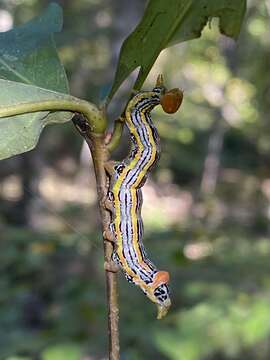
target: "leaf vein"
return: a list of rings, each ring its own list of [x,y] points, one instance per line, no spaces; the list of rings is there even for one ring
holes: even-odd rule
[[[13,73],[21,80],[23,80],[23,82],[28,84],[31,85],[32,85],[31,81],[14,69],[1,57],[0,58],[0,63],[6,67],[9,71]]]

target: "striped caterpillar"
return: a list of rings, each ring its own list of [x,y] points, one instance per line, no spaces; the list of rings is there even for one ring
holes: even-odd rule
[[[171,304],[168,285],[169,279],[169,273],[165,271],[159,271],[156,267],[148,258],[142,241],[143,233],[143,224],[141,216],[142,198],[141,188],[145,182],[148,174],[159,158],[160,149],[159,144],[159,136],[150,116],[150,113],[155,106],[162,104],[163,109],[169,113],[176,112],[182,101],[182,92],[177,88],[166,93],[161,74],[157,80],[156,87],[151,91],[138,93],[129,102],[125,111],[125,122],[130,133],[131,143],[131,150],[128,157],[119,163],[108,161],[106,169],[110,176],[110,184],[107,198],[104,206],[112,212],[112,221],[108,230],[104,234],[107,239],[113,241],[115,245],[112,259],[123,271],[127,280],[139,286],[149,299],[157,305],[158,309],[157,319],[160,319],[165,316]]]

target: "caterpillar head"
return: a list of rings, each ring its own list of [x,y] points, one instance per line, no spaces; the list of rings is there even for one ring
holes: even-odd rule
[[[157,318],[160,319],[164,317],[167,313],[171,305],[171,301],[169,295],[169,290],[168,286],[169,278],[169,273],[165,271],[158,271],[154,276],[153,283],[150,285],[146,291],[146,294],[151,301],[157,304],[158,311]]]

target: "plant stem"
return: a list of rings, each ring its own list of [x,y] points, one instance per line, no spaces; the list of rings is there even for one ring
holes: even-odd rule
[[[95,171],[98,199],[103,231],[107,230],[110,223],[110,214],[105,210],[103,202],[107,194],[107,178],[104,167],[105,163],[108,159],[108,152],[104,140],[104,135],[98,134],[91,134],[91,137],[85,137],[91,152]],[[117,279],[117,274],[106,270],[107,301],[108,311],[108,324],[109,346],[109,360],[120,360],[119,330],[118,328],[119,312],[118,302]],[[110,262],[113,249],[112,243],[104,239],[104,258],[105,262]]]
[[[90,130],[95,133],[103,133],[106,128],[106,122],[103,113],[95,105],[88,102],[84,100],[78,99],[75,97],[69,96],[67,100],[62,98],[58,99],[43,100],[10,105],[8,106],[0,106],[0,117],[6,117],[41,111],[67,111],[78,112],[83,114],[87,120],[90,126]]]
[[[110,141],[107,145],[107,149],[110,153],[114,150],[116,149],[119,144],[120,143],[124,125],[124,119],[121,117],[117,119],[114,124],[114,129],[112,135],[112,137]]]

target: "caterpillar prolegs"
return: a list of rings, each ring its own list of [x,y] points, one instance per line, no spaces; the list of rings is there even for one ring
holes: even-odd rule
[[[168,285],[169,279],[169,273],[165,271],[159,271],[156,267],[148,258],[142,241],[143,233],[143,224],[141,215],[142,199],[142,193],[141,188],[145,182],[148,174],[159,158],[160,150],[158,133],[152,121],[150,113],[155,106],[162,104],[164,111],[171,113],[177,111],[182,101],[182,93],[178,88],[167,92],[163,84],[162,76],[159,76],[155,88],[151,91],[141,92],[135,95],[129,102],[125,111],[125,123],[130,133],[131,145],[131,150],[127,158],[118,163],[108,163],[107,170],[110,175],[110,181],[107,204],[107,208],[112,212],[112,219],[108,238],[115,242],[113,260],[120,266],[128,281],[138,285],[151,301],[157,304],[158,310],[158,319],[165,316],[171,304]]]

